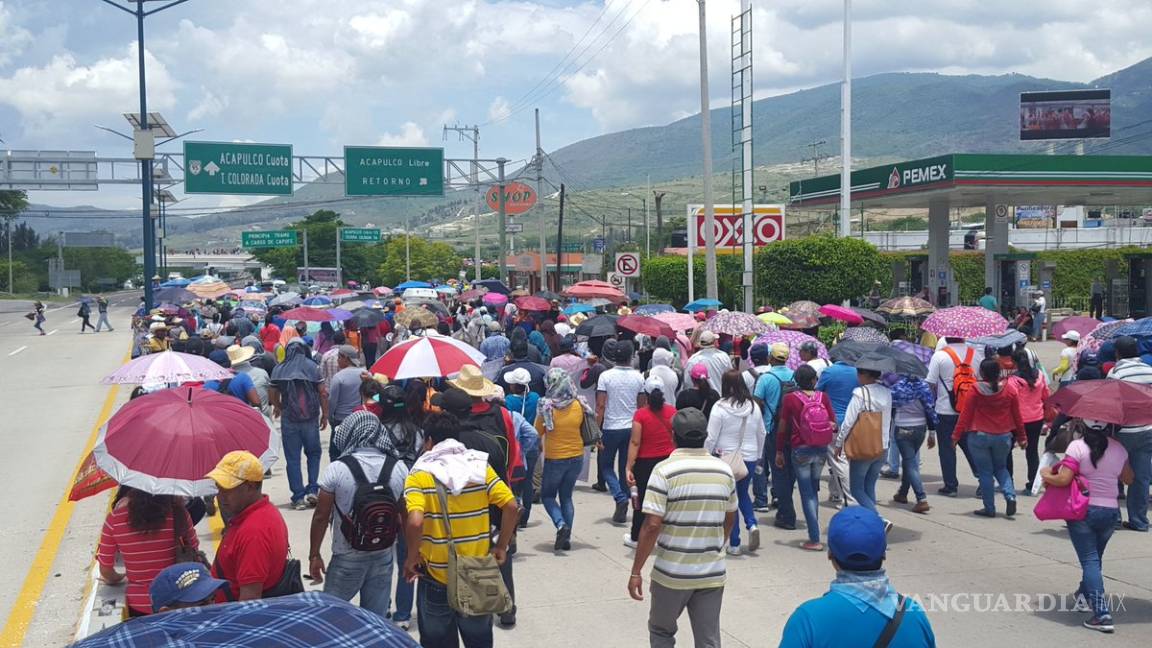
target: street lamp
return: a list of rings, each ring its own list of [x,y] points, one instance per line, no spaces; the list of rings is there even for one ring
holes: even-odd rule
[[[150,127],[147,105],[144,22],[146,17],[188,1],[189,0],[100,0],[111,6],[135,17],[137,24],[138,71],[139,77],[139,110],[137,120],[139,127],[135,132],[135,156],[141,163],[142,206],[144,255],[144,298],[146,311],[154,306],[152,277],[156,272],[155,245],[155,226],[151,217],[153,180],[152,175],[155,147],[154,134]],[[153,9],[145,10],[145,4],[163,2]]]

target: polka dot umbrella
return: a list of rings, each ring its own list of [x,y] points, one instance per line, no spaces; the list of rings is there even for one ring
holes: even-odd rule
[[[754,340],[753,345],[760,344],[771,345],[778,342],[782,342],[788,345],[790,350],[789,358],[786,364],[791,369],[795,369],[803,363],[799,355],[799,347],[808,341],[816,344],[818,357],[830,360],[827,349],[820,341],[813,337],[797,331],[785,330],[780,330],[762,334]]]
[[[973,338],[995,335],[1002,333],[1008,328],[1008,321],[998,313],[979,307],[967,307],[961,306],[938,310],[926,319],[922,325],[922,329],[939,337],[950,337]]]

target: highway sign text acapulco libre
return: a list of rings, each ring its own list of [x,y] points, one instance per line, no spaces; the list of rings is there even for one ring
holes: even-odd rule
[[[351,196],[443,196],[444,153],[442,148],[355,147],[345,146],[345,195]]]

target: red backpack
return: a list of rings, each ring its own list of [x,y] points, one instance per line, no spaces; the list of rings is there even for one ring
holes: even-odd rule
[[[802,409],[799,415],[794,419],[795,437],[799,439],[798,447],[819,447],[831,445],[836,427],[823,402],[823,395],[817,392],[810,395],[802,391],[797,391],[792,394],[801,400]]]
[[[948,391],[952,408],[958,413],[962,412],[976,390],[977,380],[972,364],[975,351],[969,348],[963,362],[953,348],[947,347],[943,350],[949,355],[955,367],[954,372],[953,388]]]

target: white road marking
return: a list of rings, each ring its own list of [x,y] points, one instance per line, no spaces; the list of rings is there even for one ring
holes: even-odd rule
[[[9,357],[13,356],[21,352],[27,348],[27,346],[21,346],[8,354]]]
[[[58,332],[59,329],[54,329],[52,330],[46,334],[46,336],[50,336]]]
[[[80,320],[81,319],[77,318],[68,323],[70,325],[81,322],[80,321]]]

